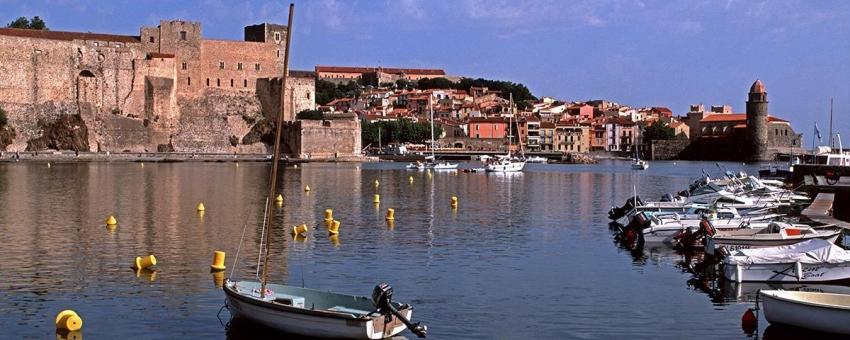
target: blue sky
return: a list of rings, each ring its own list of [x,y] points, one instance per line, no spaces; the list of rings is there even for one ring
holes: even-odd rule
[[[836,130],[850,138],[850,1],[655,1],[651,0],[597,1],[458,0],[452,1],[349,1],[297,1],[291,67],[310,70],[315,65],[371,65],[444,68],[450,74],[524,82],[538,96],[547,95],[569,100],[603,98],[636,106],[664,105],[681,115],[691,103],[731,104],[736,112],[743,112],[747,89],[757,77],[765,82],[769,96],[771,113],[790,120],[809,143],[814,119],[826,131],[830,96],[835,98]],[[218,0],[176,1],[0,0],[0,20],[7,22],[18,16],[41,15],[53,30],[86,31],[137,35],[141,25],[157,25],[159,18],[201,21],[204,36],[221,39],[242,39],[242,26],[263,22],[286,23],[287,1],[232,1]]]

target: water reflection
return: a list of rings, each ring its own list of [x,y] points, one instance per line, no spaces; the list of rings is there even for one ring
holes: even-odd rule
[[[521,174],[456,173],[405,171],[397,164],[314,164],[285,168],[279,192],[285,197],[282,206],[272,205],[270,281],[367,296],[377,282],[386,281],[394,286],[397,300],[415,304],[414,319],[430,324],[434,338],[710,338],[741,338],[739,309],[708,309],[701,289],[697,300],[685,283],[697,275],[688,271],[699,259],[676,251],[632,244],[625,248],[606,226],[608,209],[636,191],[642,196],[657,197],[685,186],[700,169],[714,164],[658,162],[639,175],[629,169],[629,162],[606,162],[596,165],[531,165]],[[254,328],[235,324],[226,331],[216,317],[222,305],[221,277],[209,272],[209,254],[218,249],[238,257],[223,275],[241,279],[256,279],[269,164],[181,163],[135,165],[131,163],[56,163],[50,169],[33,163],[1,163],[0,168],[0,234],[5,242],[0,249],[4,279],[0,281],[0,326],[2,338],[53,337],[54,329],[46,320],[58,310],[72,308],[86,316],[86,336],[97,338],[234,338],[255,336]],[[659,320],[682,320],[682,315],[724,327],[697,327],[683,335]],[[156,272],[128,272],[127,266],[138,254],[155,254],[159,261]],[[323,214],[330,207],[342,225],[336,238],[328,236]],[[312,229],[302,236],[291,237],[290,228],[305,223]],[[120,223],[112,230],[103,227],[106,216],[115,215]],[[199,201],[207,206],[202,219],[195,210]],[[388,207],[396,210],[394,221],[384,219]],[[458,209],[450,207],[451,196],[459,197]],[[610,315],[629,315],[612,324]],[[380,194],[380,205],[373,204],[374,194]],[[669,308],[669,301],[678,301],[675,309]]]

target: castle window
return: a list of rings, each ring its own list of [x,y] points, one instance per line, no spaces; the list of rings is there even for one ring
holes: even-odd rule
[[[188,77],[187,80],[187,85],[191,86],[191,77]]]
[[[248,82],[248,81],[246,78],[243,82],[243,87],[247,88]]]
[[[187,62],[183,62],[181,67],[183,71],[184,70],[187,70]]]
[[[281,36],[280,32],[274,32],[274,38],[275,42],[280,42],[281,38]]]
[[[280,50],[277,50],[277,57],[280,58]]]
[[[307,91],[306,94],[306,99],[310,100],[311,96],[311,95],[310,91]]]
[[[255,65],[255,69],[256,71],[260,71],[261,70],[260,65],[261,64],[257,63]]]
[[[243,65],[242,63],[238,63],[237,66],[237,70],[243,70]]]
[[[225,70],[225,62],[220,62],[219,67],[219,68],[223,70],[224,68]]]
[[[206,80],[206,86],[209,87],[210,85],[210,80],[208,77]]]
[[[777,129],[775,129],[775,135],[779,136],[777,135],[779,135],[779,130]]]
[[[181,31],[180,33],[180,37],[183,41],[187,40],[187,32],[185,31]]]
[[[218,80],[217,78],[217,87],[218,87],[222,86],[219,84],[221,83],[219,78]]]
[[[233,87],[234,87],[234,81],[232,78],[230,81],[230,86]]]
[[[150,38],[149,36],[149,41],[150,43],[154,43],[155,41],[155,39],[152,35]]]

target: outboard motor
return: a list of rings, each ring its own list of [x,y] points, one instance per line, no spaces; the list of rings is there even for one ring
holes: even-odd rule
[[[373,302],[376,306],[377,312],[385,316],[388,323],[393,316],[402,321],[409,330],[421,338],[426,338],[427,326],[422,325],[418,322],[413,324],[394,307],[392,302],[393,288],[386,283],[382,282],[375,287],[373,291],[372,298]]]

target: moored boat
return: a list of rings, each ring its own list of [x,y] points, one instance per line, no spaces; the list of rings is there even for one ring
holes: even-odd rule
[[[388,306],[380,307],[382,292],[377,286],[372,300],[366,297],[327,292],[311,289],[273,284],[267,284],[264,296],[260,294],[260,283],[247,281],[228,281],[224,285],[229,310],[237,318],[248,319],[273,329],[290,334],[313,337],[347,339],[381,339],[397,335],[407,327],[405,319],[411,319],[413,308],[408,305],[387,301],[404,319],[397,317],[388,311]],[[424,336],[425,326],[413,325],[420,328]],[[390,297],[392,293],[391,287],[389,291]]]
[[[808,226],[800,224],[793,224],[781,222],[771,222],[766,228],[760,229],[745,229],[730,231],[711,231],[701,227],[701,231],[706,233],[705,251],[709,254],[714,254],[715,249],[722,246],[728,251],[732,251],[740,249],[759,248],[780,246],[793,244],[812,239],[824,239],[834,244],[842,233],[840,230],[824,229],[816,230]]]
[[[764,316],[771,323],[776,323],[830,333],[850,335],[850,295],[794,291],[770,290],[762,290],[760,294]]]
[[[828,241],[819,239],[814,239],[786,246],[736,250],[722,261],[723,275],[726,279],[737,282],[820,282],[841,281],[850,279],[850,252]]]

